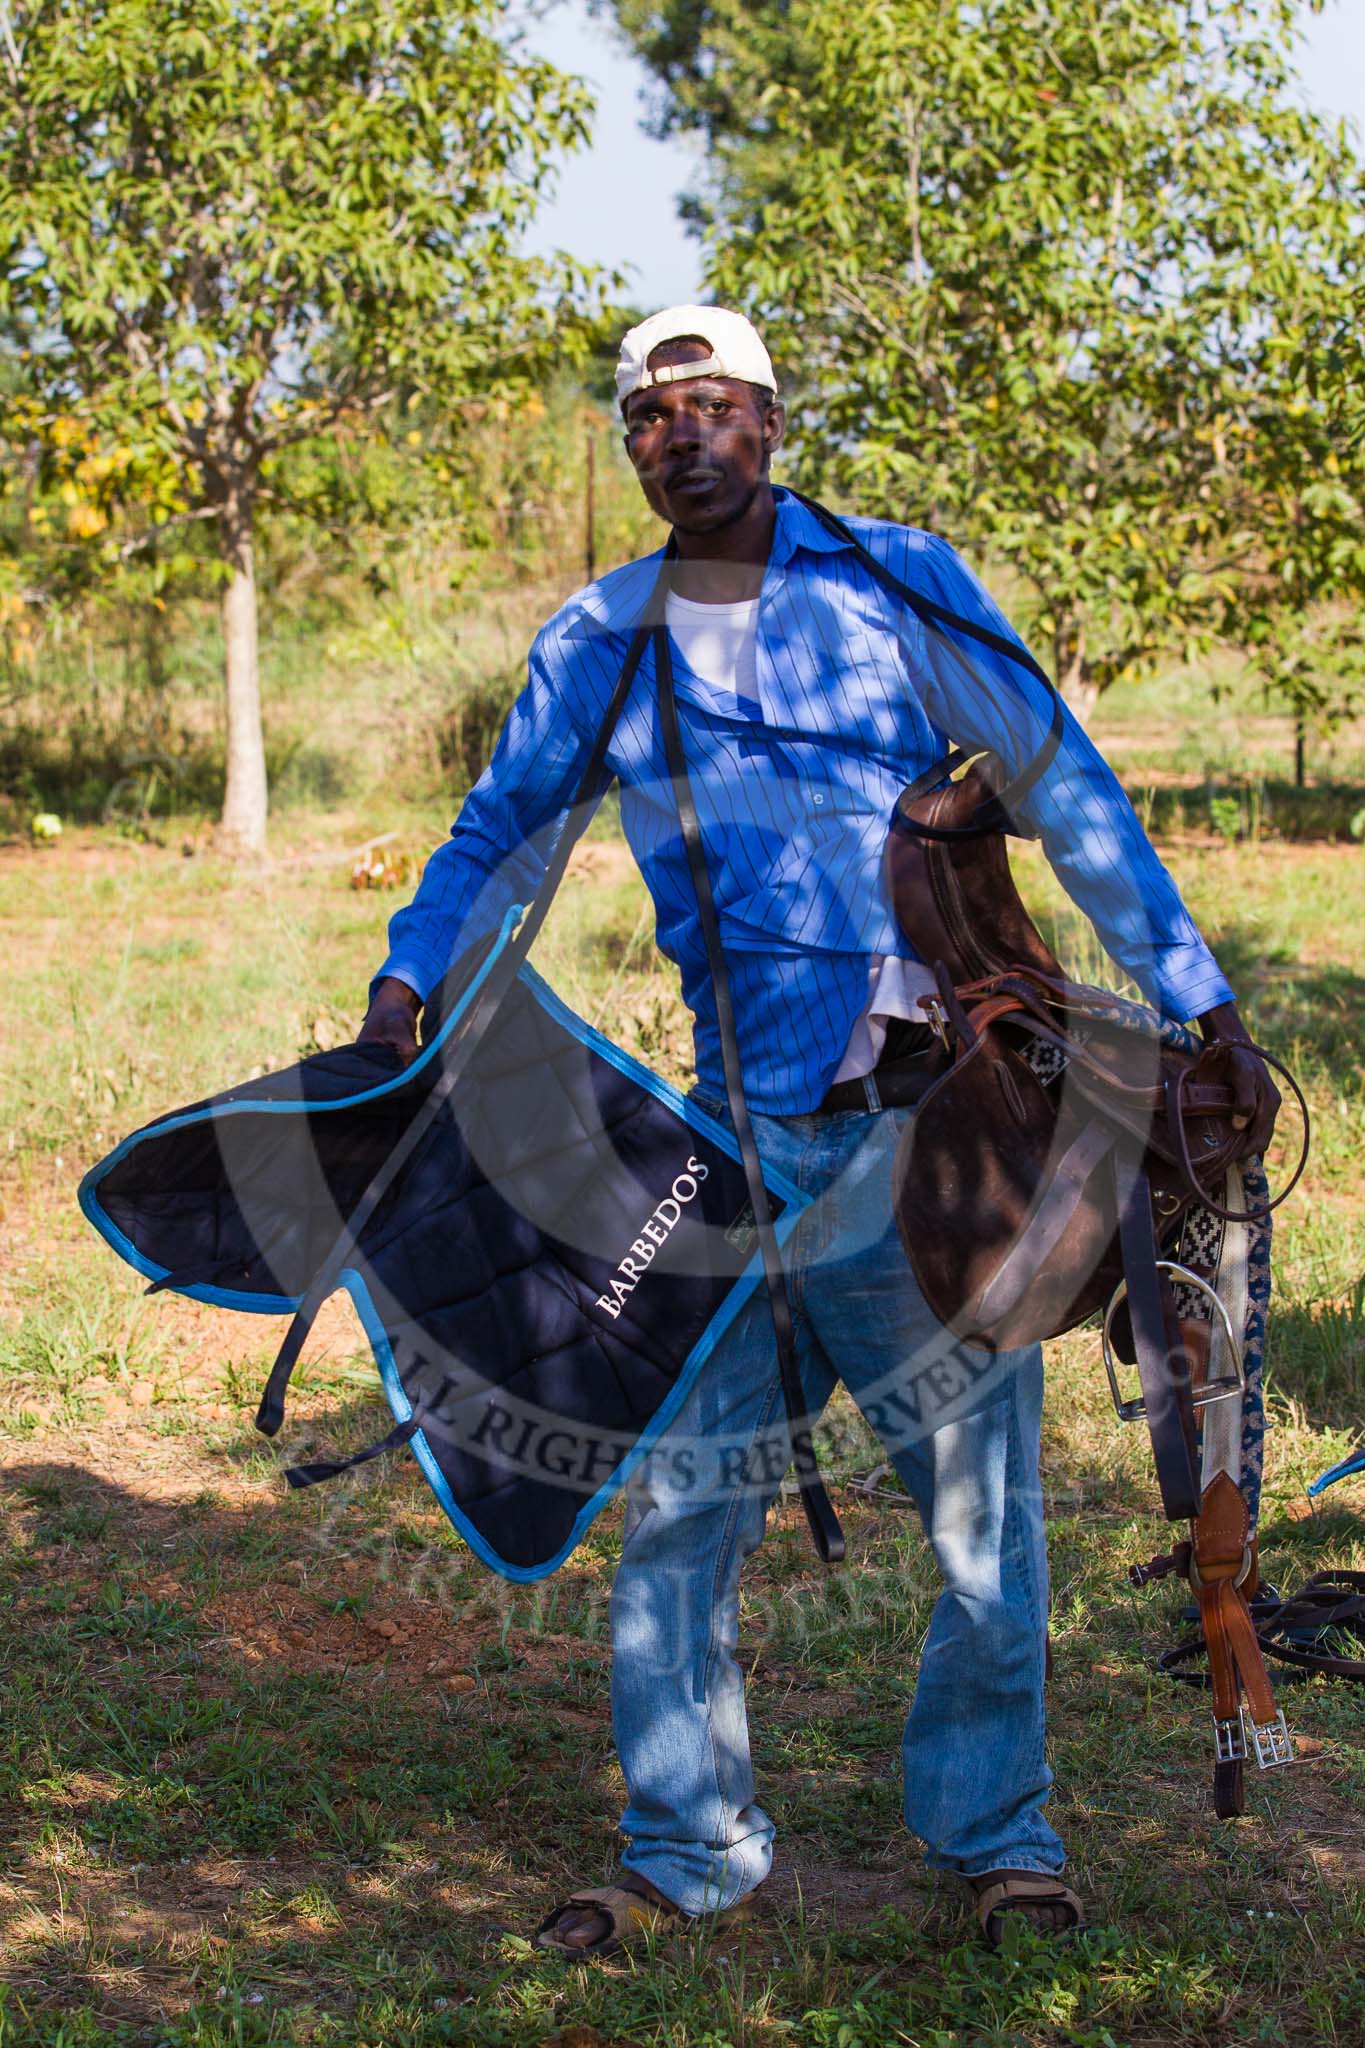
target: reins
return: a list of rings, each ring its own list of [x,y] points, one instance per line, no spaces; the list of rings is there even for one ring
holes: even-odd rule
[[[1238,1223],[1259,1222],[1281,1206],[1297,1185],[1307,1165],[1311,1144],[1311,1115],[1301,1087],[1288,1067],[1261,1045],[1249,1039],[1222,1043],[1243,1043],[1286,1081],[1295,1098],[1302,1119],[1303,1131],[1300,1156],[1293,1174],[1277,1196],[1268,1199],[1263,1207],[1238,1211],[1223,1206],[1205,1189],[1198,1176],[1190,1150],[1184,1115],[1186,1086],[1193,1069],[1181,1069],[1168,1084],[1168,1118],[1180,1168],[1199,1203],[1221,1221]]]

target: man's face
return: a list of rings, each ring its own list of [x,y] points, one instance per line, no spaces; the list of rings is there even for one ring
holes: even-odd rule
[[[705,535],[742,518],[767,476],[771,455],[781,442],[785,421],[782,407],[740,379],[706,375],[633,393],[626,403],[625,447],[653,512],[682,531]],[[647,359],[650,368],[703,359],[711,354],[710,346],[702,340],[684,339],[661,344]]]

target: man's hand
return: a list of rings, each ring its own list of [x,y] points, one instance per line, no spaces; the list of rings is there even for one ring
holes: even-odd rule
[[[380,981],[358,1035],[357,1043],[380,1043],[394,1047],[399,1053],[405,1065],[410,1064],[417,1055],[416,1023],[423,1001],[407,984],[392,977],[387,977]]]
[[[1249,1036],[1234,1003],[1224,1003],[1202,1014],[1197,1020],[1204,1042],[1233,1046],[1230,1065],[1236,1105],[1233,1121],[1234,1127],[1248,1131],[1248,1149],[1263,1157],[1272,1137],[1282,1099],[1265,1064],[1248,1041]]]

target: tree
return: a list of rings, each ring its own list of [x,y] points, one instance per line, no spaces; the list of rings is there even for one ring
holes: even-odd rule
[[[264,846],[267,797],[257,669],[256,514],[282,450],[326,432],[376,427],[413,393],[435,393],[445,405],[533,374],[547,341],[572,342],[585,271],[521,256],[517,241],[559,151],[583,141],[591,104],[582,85],[526,54],[508,30],[506,0],[108,0],[37,0],[9,7],[0,52],[6,85],[0,109],[0,312],[24,337],[27,385],[48,414],[76,415],[95,438],[174,462],[181,482],[174,518],[211,522],[222,563],[228,778],[220,834],[229,851]]]
[[[1357,604],[1365,542],[1365,357],[1361,340],[1365,282],[1357,265],[1351,295],[1292,322],[1276,339],[1276,351],[1300,394],[1283,408],[1274,460],[1262,465],[1274,503],[1255,508],[1276,540],[1253,572],[1240,578],[1228,633],[1249,655],[1251,666],[1271,693],[1287,701],[1295,713],[1295,780],[1304,782],[1306,741],[1310,728],[1328,731],[1355,714],[1365,692],[1365,626]]]
[[[665,89],[659,125],[704,133],[710,182],[688,209],[710,238],[709,282],[760,315],[798,391],[794,441],[806,476],[833,484],[858,506],[940,526],[1007,563],[1032,590],[1062,688],[1082,710],[1115,678],[1236,629],[1250,597],[1292,559],[1299,603],[1365,587],[1359,460],[1344,456],[1321,518],[1303,507],[1332,401],[1304,375],[1300,343],[1330,384],[1329,332],[1339,332],[1343,287],[1361,271],[1361,170],[1348,140],[1295,101],[1291,55],[1295,0],[689,0],[617,0],[616,16]]]

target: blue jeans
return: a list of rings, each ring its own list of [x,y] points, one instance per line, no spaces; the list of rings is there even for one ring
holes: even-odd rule
[[[753,1120],[761,1155],[814,1198],[788,1241],[785,1257],[809,1414],[818,1416],[840,1378],[873,1427],[916,1504],[944,1583],[933,1613],[902,1745],[905,1820],[933,1865],[970,1875],[1002,1867],[1058,1872],[1065,1852],[1042,1812],[1052,1779],[1044,1755],[1043,1689],[1048,1575],[1038,1469],[1043,1364],[1038,1346],[994,1357],[957,1345],[924,1304],[890,1217],[889,1179],[894,1146],[911,1110]],[[740,1567],[757,1548],[788,1457],[784,1415],[767,1294],[759,1288],[719,1344],[665,1438],[668,1455],[652,1457],[632,1485],[611,1608],[613,1730],[630,1800],[620,1825],[630,1841],[624,1860],[689,1914],[729,1906],[763,1880],[771,1865],[774,1826],[756,1800],[737,1647]]]

